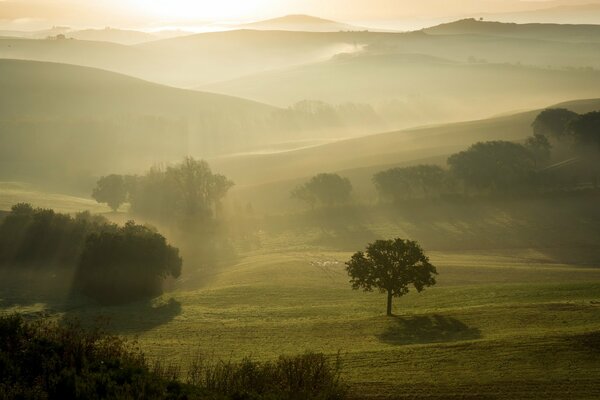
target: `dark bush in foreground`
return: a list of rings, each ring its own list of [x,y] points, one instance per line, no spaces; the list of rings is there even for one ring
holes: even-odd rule
[[[87,239],[82,252],[77,270],[76,285],[85,294],[102,302],[114,303],[137,300],[141,298],[159,295],[162,291],[162,283],[165,278],[170,277],[178,278],[181,272],[182,262],[178,249],[170,246],[162,235],[147,227],[130,222],[112,231],[91,234]]]
[[[247,359],[240,363],[229,363],[221,362],[210,364],[197,362],[190,366],[187,381],[180,381],[177,367],[161,367],[158,363],[151,366],[139,348],[117,337],[96,330],[88,331],[73,323],[61,325],[45,321],[27,322],[17,315],[0,318],[0,399],[145,399],[268,400],[332,400],[345,398],[345,389],[339,378],[339,363],[331,365],[323,354],[309,354],[293,357],[281,357],[278,361],[261,363]]]
[[[241,363],[221,362],[206,366],[201,363],[194,364],[190,370],[189,381],[212,392],[223,394],[229,398],[238,399],[283,399],[296,400],[312,399],[325,400],[344,399],[346,395],[346,389],[340,378],[340,365],[339,358],[333,365],[324,354],[308,353],[298,356],[281,356],[277,361],[260,363],[245,358]]]
[[[183,390],[178,382],[161,377],[150,369],[143,354],[134,346],[125,342],[117,337],[104,334],[98,331],[87,331],[74,324],[58,325],[54,323],[44,322],[27,323],[20,317],[18,315],[0,318],[0,399],[106,399],[150,399],[177,398],[176,393]]]

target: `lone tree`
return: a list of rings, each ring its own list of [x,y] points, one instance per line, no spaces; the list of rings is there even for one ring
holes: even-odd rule
[[[92,193],[92,198],[96,200],[99,203],[106,203],[115,213],[121,205],[126,201],[128,192],[125,178],[121,175],[112,174],[99,179]]]
[[[348,273],[351,278],[350,282],[354,290],[362,289],[365,291],[370,292],[376,289],[383,293],[387,292],[387,315],[392,316],[392,297],[400,297],[408,293],[411,285],[419,292],[436,283],[435,276],[437,272],[417,242],[397,238],[392,240],[379,240],[367,246],[366,252],[359,251],[352,256],[351,260],[346,263]]]
[[[352,185],[349,179],[342,177],[338,174],[326,173],[322,173],[315,176],[308,182],[295,188],[291,193],[291,197],[300,200],[307,202],[312,208],[318,203],[330,207],[336,204],[344,203],[349,201],[352,190]]]

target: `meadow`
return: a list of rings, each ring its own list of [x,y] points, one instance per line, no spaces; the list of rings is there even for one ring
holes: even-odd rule
[[[254,241],[261,244],[237,248],[234,260],[215,267],[198,262],[187,264],[183,274],[164,295],[156,299],[107,308],[70,293],[68,277],[38,277],[37,283],[15,278],[0,293],[2,313],[21,312],[31,316],[46,315],[50,318],[77,318],[89,324],[108,323],[109,330],[138,341],[148,356],[183,368],[198,357],[238,361],[247,356],[260,360],[271,360],[281,355],[315,351],[342,358],[344,379],[350,386],[352,398],[461,399],[565,398],[596,399],[600,393],[596,377],[600,371],[600,271],[594,261],[594,246],[585,247],[576,235],[588,235],[593,242],[595,228],[578,229],[568,233],[582,246],[558,253],[546,251],[534,242],[516,246],[504,236],[498,222],[479,225],[481,236],[489,235],[491,229],[498,230],[497,248],[485,247],[473,238],[471,243],[459,246],[452,242],[430,241],[428,254],[439,271],[438,284],[420,294],[412,293],[394,301],[394,317],[385,317],[385,295],[351,291],[344,264],[358,245],[345,238],[343,243],[317,240],[325,231],[309,226],[299,227],[290,215],[276,222],[264,221]],[[410,231],[410,225],[398,210],[399,220],[392,223],[371,216],[364,226],[375,237],[399,234],[402,226]],[[549,224],[543,239],[554,246],[553,230]],[[543,209],[538,217],[520,218],[522,224],[533,223],[550,209]],[[546,207],[560,207],[560,202],[546,202]],[[475,220],[466,222],[471,230],[477,228]],[[566,212],[575,221],[576,208]],[[510,212],[503,217],[509,227]],[[581,201],[595,201],[594,195]],[[370,240],[368,235],[355,241]]]

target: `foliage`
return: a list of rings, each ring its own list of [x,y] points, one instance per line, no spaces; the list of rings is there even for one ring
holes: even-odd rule
[[[473,145],[467,150],[453,155],[448,158],[448,163],[450,167],[450,171],[468,187],[480,190],[488,190],[494,192],[507,192],[523,186],[532,180],[535,169],[535,162],[532,155],[525,146],[507,141],[492,141],[490,142],[480,142]]]
[[[596,111],[577,116],[576,118],[572,120],[569,126],[570,131],[574,137],[578,146],[582,149],[592,148],[594,150],[600,150],[600,112]]]
[[[556,109],[547,109],[541,112],[536,118],[532,124],[534,134],[548,137],[560,140],[567,138],[569,135],[569,124],[577,117],[577,113],[561,108]]]
[[[299,400],[310,399],[329,400],[344,399],[346,395],[346,389],[340,378],[340,360],[338,355],[336,363],[331,363],[326,356],[320,353],[307,353],[297,356],[281,356],[274,362],[257,362],[247,358],[243,359],[240,363],[226,362],[220,362],[208,364],[199,360],[194,363],[188,375],[191,383],[215,393],[219,393],[235,399],[280,399]]]
[[[428,197],[441,192],[446,184],[446,171],[440,167],[435,165],[418,165],[416,166],[401,168],[394,168],[384,171],[378,173],[373,176],[373,181],[381,198],[397,201],[404,199],[411,198],[416,195],[422,197]]]
[[[57,399],[101,399],[105,398],[120,399],[155,399],[180,398],[176,393],[183,385],[173,380],[167,379],[153,372],[139,349],[117,337],[106,334],[98,330],[87,331],[74,323],[58,324],[45,321],[27,323],[18,314],[0,318],[0,398]]]
[[[92,198],[101,203],[106,203],[112,210],[116,212],[120,206],[127,200],[127,190],[126,181],[124,176],[112,174],[99,179],[92,193]]]
[[[369,292],[377,289],[381,292],[387,292],[388,297],[387,308],[387,315],[392,315],[392,298],[403,296],[408,293],[411,285],[419,292],[436,283],[434,275],[437,275],[437,271],[416,241],[406,240],[397,238],[392,240],[379,240],[367,246],[366,252],[359,251],[353,255],[346,265],[352,288],[356,290],[361,289]]]
[[[552,146],[546,136],[539,134],[535,134],[525,140],[525,146],[530,152],[533,156],[537,167],[546,164],[550,159]]]
[[[77,286],[87,295],[98,300],[111,303],[134,300],[145,297],[160,294],[162,281],[168,277],[180,277],[182,262],[178,249],[168,245],[164,237],[150,228],[136,224],[131,221],[123,226],[110,231],[91,234],[87,239],[79,262],[76,280]]]
[[[160,363],[150,364],[137,345],[97,329],[87,330],[72,321],[61,324],[45,321],[27,322],[19,315],[0,317],[0,398],[57,399],[194,399],[216,400],[253,399],[257,400],[282,399],[294,400],[299,399],[330,400],[345,399],[346,389],[340,379],[340,363],[331,364],[323,354],[308,353],[298,356],[282,357],[273,362],[257,362],[247,358],[240,363],[220,362],[209,364],[197,360],[190,366],[186,380],[181,379],[179,367],[164,366]]]
[[[221,174],[213,174],[207,162],[187,157],[182,163],[165,167],[153,167],[145,175],[134,178],[129,188],[131,206],[134,213],[151,218],[167,220],[178,218],[185,220],[194,220],[207,221],[218,213],[221,201],[234,183]]]
[[[307,203],[312,207],[318,204],[330,207],[336,204],[344,203],[349,201],[352,190],[352,185],[349,179],[339,176],[341,175],[330,173],[321,173],[311,178],[309,182],[299,186],[294,189],[291,194],[292,198],[298,199]]]
[[[47,267],[52,265],[65,266],[75,265],[81,252],[87,236],[93,232],[115,229],[103,217],[93,216],[88,212],[79,213],[72,217],[66,214],[57,213],[49,209],[35,209],[29,204],[21,203],[13,206],[10,213],[0,222],[0,265],[11,266],[19,265],[42,266]]]

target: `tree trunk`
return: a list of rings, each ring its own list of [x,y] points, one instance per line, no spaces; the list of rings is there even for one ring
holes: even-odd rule
[[[388,290],[387,297],[387,316],[392,316],[392,291],[390,290]]]

